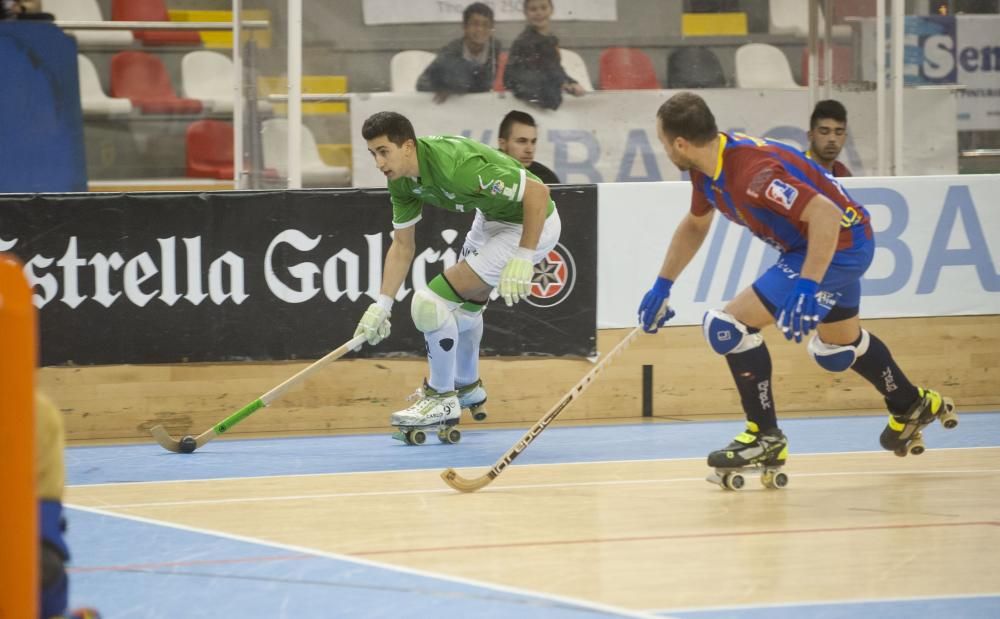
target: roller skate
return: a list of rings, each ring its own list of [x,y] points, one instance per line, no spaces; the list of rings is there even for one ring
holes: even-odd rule
[[[788,482],[788,475],[781,471],[786,461],[788,452],[788,441],[780,429],[776,428],[761,433],[755,423],[747,421],[747,430],[739,435],[724,449],[711,452],[707,459],[708,465],[716,470],[705,479],[727,490],[739,490],[745,485],[744,470],[761,469],[761,483],[767,488],[777,489],[785,487]]]
[[[479,421],[484,421],[487,417],[487,413],[484,407],[487,400],[487,395],[480,379],[471,384],[457,389],[457,396],[462,409],[468,409],[474,420]]]
[[[943,397],[939,393],[929,389],[918,388],[919,398],[905,413],[900,414],[890,413],[888,423],[880,437],[882,447],[893,452],[901,458],[909,454],[916,455],[922,454],[926,448],[922,438],[922,429],[937,420],[947,429],[954,429],[958,424],[958,416],[951,398]]]
[[[391,414],[391,424],[398,429],[392,437],[411,445],[420,445],[426,442],[428,432],[436,432],[441,443],[458,443],[461,438],[461,431],[456,427],[460,420],[461,408],[455,391],[438,392],[426,383],[407,399],[416,401],[407,408]]]

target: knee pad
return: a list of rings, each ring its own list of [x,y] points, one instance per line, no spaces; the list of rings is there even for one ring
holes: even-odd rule
[[[833,372],[842,372],[852,367],[856,360],[867,352],[870,340],[869,333],[862,328],[861,333],[861,339],[857,346],[851,345],[834,345],[823,342],[817,334],[813,335],[808,344],[807,349],[814,361],[825,370]]]
[[[414,324],[419,331],[426,333],[436,331],[446,324],[452,313],[452,309],[445,300],[428,290],[420,290],[415,293],[411,305],[411,314]]]
[[[714,351],[722,355],[741,353],[759,346],[763,343],[763,338],[759,332],[750,333],[747,326],[726,312],[718,310],[710,310],[703,316],[703,332],[706,339]]]

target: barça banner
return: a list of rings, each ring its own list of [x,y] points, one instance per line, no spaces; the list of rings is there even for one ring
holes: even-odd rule
[[[363,312],[378,296],[385,255],[392,241],[391,208],[386,190],[303,190],[191,193],[0,195],[0,251],[17,255],[33,288],[33,301],[40,314],[41,365],[203,362],[316,359],[350,339]],[[596,349],[597,189],[591,185],[553,188],[563,225],[560,243],[536,269],[532,297],[510,308],[495,299],[486,309],[483,355],[594,356]],[[396,297],[390,337],[375,347],[364,346],[357,356],[423,356],[426,344],[408,316],[411,294],[458,260],[472,216],[428,207],[417,227],[417,248],[411,271]]]

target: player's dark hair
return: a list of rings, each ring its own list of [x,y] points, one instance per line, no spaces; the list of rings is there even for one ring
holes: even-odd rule
[[[511,110],[502,120],[499,129],[499,139],[508,139],[512,130],[512,126],[516,123],[522,124],[533,127],[537,127],[535,120],[530,114],[517,110]]]
[[[390,142],[400,147],[408,140],[413,140],[416,144],[416,137],[414,129],[410,121],[404,116],[396,112],[385,111],[374,114],[367,118],[362,127],[362,135],[365,140],[371,140],[384,135]]]
[[[665,134],[671,138],[681,137],[698,146],[705,144],[716,138],[718,130],[714,116],[703,99],[696,94],[689,92],[682,92],[675,95],[662,104],[657,113],[657,117]]]
[[[525,10],[526,11],[529,0],[524,0],[522,4],[523,4],[523,10]],[[549,5],[553,10],[554,12],[554,0],[547,0]]]
[[[847,112],[845,107],[837,100],[830,99],[819,101],[815,106],[810,118],[810,130],[814,129],[821,120],[826,119],[831,119],[846,124],[847,122]]]
[[[481,2],[473,2],[466,7],[463,11],[463,25],[467,24],[473,15],[476,14],[483,16],[489,19],[491,23],[494,22],[494,12],[489,6]]]

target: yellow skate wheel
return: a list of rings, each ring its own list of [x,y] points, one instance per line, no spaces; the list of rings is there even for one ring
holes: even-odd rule
[[[448,443],[452,444],[457,443],[461,440],[461,432],[457,428],[451,427],[443,428],[438,431],[438,438],[443,443]]]
[[[739,473],[729,473],[723,476],[723,487],[730,490],[739,490],[743,488],[745,484],[745,478]]]
[[[475,421],[484,421],[487,417],[487,413],[482,407],[476,406],[469,409],[472,416]]]
[[[918,436],[911,441],[908,448],[910,454],[915,455],[920,455],[924,452],[926,448],[924,443],[922,439]]]
[[[426,433],[422,430],[417,429],[411,431],[407,433],[408,442],[413,445],[423,445],[426,441]]]
[[[958,426],[958,416],[955,412],[955,407],[953,401],[948,398],[944,398],[943,406],[945,410],[939,414],[939,422],[947,429],[952,429]]]

